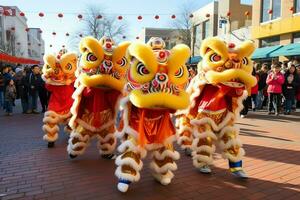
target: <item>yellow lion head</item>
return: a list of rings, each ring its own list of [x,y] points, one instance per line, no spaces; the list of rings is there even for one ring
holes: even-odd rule
[[[75,78],[75,72],[77,68],[77,61],[78,61],[76,53],[67,53],[65,52],[64,54],[60,54],[56,56],[52,54],[46,54],[43,59],[44,61],[44,65],[42,70],[43,74],[43,76],[45,79],[47,83],[53,84],[68,85],[74,82]]]
[[[81,40],[79,47],[81,54],[80,64],[79,81],[84,85],[90,87],[95,87],[110,88],[122,91],[125,84],[125,78],[126,70],[128,66],[128,62],[125,56],[127,48],[130,43],[126,42],[120,43],[117,47],[111,38],[105,37],[101,38],[100,41],[92,37],[86,37]]]
[[[160,38],[151,38],[148,44],[136,43],[131,44],[128,48],[128,58],[130,61],[130,65],[127,74],[127,89],[129,93],[129,99],[136,107],[143,108],[160,108],[179,109],[183,109],[187,107],[189,103],[189,96],[185,91],[185,87],[188,82],[188,71],[185,64],[190,55],[190,48],[182,44],[176,46],[169,51],[169,50],[164,49],[164,41]]]
[[[252,75],[253,65],[250,58],[251,55],[255,49],[254,43],[250,41],[246,41],[242,43],[239,47],[236,47],[235,44],[231,43],[228,44],[221,40],[215,37],[204,39],[200,49],[200,53],[203,59],[198,65],[198,70],[201,76],[209,83],[213,84],[217,84],[221,83],[233,87],[245,87],[248,89],[252,87],[256,84],[256,78]]]

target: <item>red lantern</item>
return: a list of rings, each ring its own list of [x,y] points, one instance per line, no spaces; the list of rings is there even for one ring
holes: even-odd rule
[[[79,20],[80,20],[84,17],[80,14],[77,16]]]
[[[177,18],[175,17],[177,16],[173,14],[171,17],[173,19]]]
[[[289,11],[290,10],[293,14],[294,10],[294,7],[290,7]]]
[[[25,13],[24,12],[20,12],[20,16],[24,17],[25,15]]]
[[[63,14],[61,13],[59,13],[58,16],[59,18],[63,18]]]
[[[65,45],[62,45],[62,48],[65,48]]]
[[[271,10],[270,8],[268,11],[268,14],[272,14],[273,12],[272,8]]]
[[[141,15],[137,17],[138,20],[142,20],[142,16]]]
[[[246,17],[250,16],[250,12],[248,11],[246,11],[245,14],[245,16],[248,16]]]
[[[39,46],[41,46],[40,42],[38,45]]]
[[[25,28],[25,31],[28,32],[29,30],[29,28]]]
[[[95,18],[99,19],[102,19],[102,15],[99,15]]]
[[[158,20],[160,18],[159,15],[155,15],[155,19]]]
[[[67,38],[69,35],[69,33],[66,33]]]
[[[125,36],[121,37],[124,39],[127,37]]]
[[[43,31],[41,30],[39,30],[40,35]]]
[[[192,14],[190,14],[189,17],[192,18],[195,16]]]
[[[49,45],[51,49],[52,45],[52,44]]]
[[[210,16],[210,14],[208,12],[206,15],[206,18],[209,18]]]
[[[30,44],[32,43],[28,43],[28,46],[32,45]]]
[[[230,17],[231,16],[231,12],[229,10],[226,15],[228,16],[226,17]]]
[[[124,18],[122,16],[118,16],[118,20],[122,20]]]
[[[137,35],[136,39],[138,40],[139,38]]]
[[[51,34],[55,36],[56,34],[56,32],[54,32]]]
[[[41,53],[42,56],[44,56],[44,53]]]
[[[4,10],[4,14],[3,12],[4,16],[10,16],[10,14],[8,10]]]
[[[13,27],[12,26],[11,31],[15,31],[15,27]]]
[[[79,34],[79,37],[83,37],[83,35],[81,34]]]
[[[39,17],[44,17],[44,13],[40,12],[39,15]]]
[[[17,41],[17,45],[20,45],[22,43],[18,42]]]

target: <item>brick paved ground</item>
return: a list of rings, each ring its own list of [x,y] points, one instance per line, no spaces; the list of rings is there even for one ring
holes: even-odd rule
[[[227,171],[227,162],[222,159],[219,154],[215,155],[216,160],[213,174],[205,176],[193,168],[190,158],[183,155],[178,164],[178,170],[175,178],[169,186],[163,186],[154,181],[149,172],[146,161],[141,180],[138,184],[134,184],[126,194],[119,193],[116,188],[117,180],[114,175],[115,166],[114,162],[100,159],[94,142],[85,154],[74,160],[69,160],[66,151],[67,136],[62,134],[54,149],[48,149],[42,138],[41,123],[42,115],[28,115],[16,114],[11,117],[4,117],[0,110],[0,199],[52,199],[56,200],[63,199],[145,199],[165,200],[192,199],[291,199],[300,200],[300,116],[266,116],[264,112],[252,113],[245,119],[240,119],[241,135],[247,154],[244,162],[246,171],[251,178],[247,181],[239,181],[233,178]]]

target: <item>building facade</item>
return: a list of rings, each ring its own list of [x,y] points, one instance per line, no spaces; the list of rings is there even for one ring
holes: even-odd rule
[[[162,28],[143,28],[139,35],[137,39],[145,43],[147,43],[151,37],[158,37],[162,38],[165,42],[166,46],[167,49],[171,49],[173,47],[177,44],[182,42],[180,31],[178,29]]]
[[[253,2],[253,6],[252,13],[253,11],[252,28],[252,36],[257,46],[261,48],[279,45],[287,45],[293,43],[300,43],[300,0],[255,0]],[[285,60],[285,57],[280,57],[279,60]]]
[[[240,0],[221,0],[217,1],[213,1],[205,6],[199,9],[193,13],[192,24],[193,24],[192,37],[192,52],[193,56],[199,56],[199,48],[203,39],[214,36],[218,36],[228,41],[239,43],[245,40],[250,38],[250,28],[252,20],[251,12],[253,7],[250,5],[241,4]]]
[[[17,57],[22,57],[42,61],[44,50],[44,43],[41,32],[39,28],[28,28],[27,23],[27,17],[19,15],[21,12],[18,7],[12,6],[0,6],[0,47],[1,51]]]

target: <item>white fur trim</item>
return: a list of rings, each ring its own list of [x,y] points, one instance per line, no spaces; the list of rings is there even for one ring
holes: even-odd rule
[[[217,140],[217,136],[212,131],[198,132],[198,130],[199,129],[195,128],[193,134],[194,138],[198,138],[201,139],[209,137],[213,139],[213,140]]]
[[[52,137],[48,134],[46,134],[43,136],[43,140],[50,142],[53,142],[57,140],[58,139],[58,135],[56,132]]]
[[[104,142],[108,142],[111,139],[113,139],[113,144],[108,143],[100,144],[103,143],[100,138],[102,137],[100,136],[97,137],[99,141],[98,140],[97,147],[98,149],[100,154],[102,155],[103,154],[109,154],[113,153],[116,147],[116,143],[117,143],[116,139],[113,134],[109,134],[107,135],[112,135],[109,137],[108,138],[106,134],[106,137],[105,137],[107,141]],[[107,150],[104,150],[105,149]]]
[[[237,162],[242,160],[245,154],[245,152],[243,148],[240,148],[239,151],[238,155],[236,156],[233,155],[228,152],[223,152],[222,155],[223,158],[226,159],[230,160],[232,162]]]
[[[159,160],[162,160],[166,158],[167,157],[169,157],[173,159],[174,160],[178,160],[180,157],[179,153],[177,151],[167,150],[169,149],[165,150],[160,154],[159,151],[154,151],[151,155],[151,157],[153,157]]]
[[[193,150],[192,154],[194,153],[196,156],[197,152],[205,152],[211,154],[213,154],[214,153],[216,149],[215,145],[209,146],[207,145],[195,146],[193,144],[192,149]]]
[[[85,86],[83,85],[79,85],[76,89],[72,95],[72,97],[74,100],[74,101],[70,110],[70,111],[72,115],[72,116],[69,122],[69,126],[73,129],[75,129],[76,124],[75,120],[77,119],[78,110],[79,104],[80,106],[81,97],[82,93],[85,88]]]
[[[115,172],[115,174],[119,179],[123,179],[127,180],[131,182],[136,182],[140,180],[140,173],[138,172],[136,172],[136,175],[131,174],[127,173],[123,173],[122,170],[121,166],[118,166]]]
[[[196,168],[200,168],[204,166],[205,165],[211,165],[213,163],[213,159],[212,155],[208,156],[198,154],[194,154],[194,152],[192,153],[193,155],[193,164]]]
[[[237,139],[230,139],[225,145],[224,141],[220,140],[219,143],[219,145],[220,149],[224,150],[228,149],[233,146],[235,146],[242,147],[242,143],[240,139],[236,138]]]
[[[42,127],[42,130],[46,133],[54,134],[59,132],[59,127],[60,126],[56,125],[52,127],[51,128],[48,124],[44,124]]]
[[[121,142],[121,144],[117,147],[118,151],[122,153],[126,151],[131,151],[135,153],[139,153],[141,155],[141,159],[142,158],[146,157],[147,153],[147,151],[145,149],[135,145],[135,144],[131,143],[133,142],[129,140],[128,140]]]
[[[173,179],[174,175],[171,171],[168,171],[167,174],[164,175],[156,173],[153,173],[154,178],[158,181],[163,185],[167,185],[172,182],[170,181]]]
[[[219,138],[221,139],[224,135],[225,133],[230,132],[235,132],[235,135],[238,136],[239,134],[239,126],[238,128],[235,124],[234,126],[226,126],[222,129],[218,135],[218,139]]]
[[[141,161],[140,159],[140,163],[137,163],[134,158],[128,157],[122,158],[123,154],[120,155],[116,158],[115,163],[118,167],[119,166],[127,165],[133,168],[134,170],[139,171],[142,169],[143,165],[142,159]]]
[[[156,161],[152,161],[150,164],[150,168],[157,173],[161,174],[164,173],[168,172],[168,170],[174,171],[177,170],[177,166],[175,162],[169,163],[169,162],[160,167],[154,162]]]
[[[68,145],[67,150],[69,154],[76,155],[82,155],[85,151],[87,146],[88,146],[90,138],[89,135],[82,136],[81,134],[73,131],[70,136],[68,143]],[[76,138],[80,139],[78,140],[80,141],[75,144],[72,143],[73,138],[77,137]],[[79,147],[81,147],[81,150],[74,150]]]

